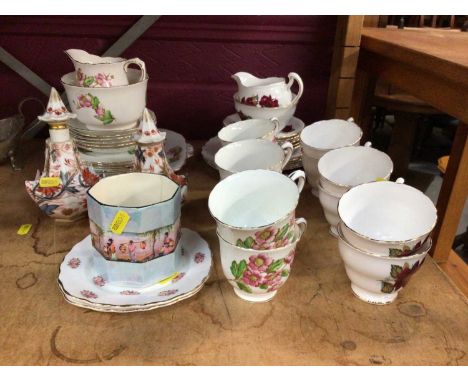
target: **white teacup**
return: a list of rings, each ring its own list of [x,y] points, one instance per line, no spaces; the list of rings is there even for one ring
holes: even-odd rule
[[[275,140],[275,136],[279,130],[279,122],[277,118],[272,118],[271,120],[259,119],[250,119],[230,124],[221,129],[218,133],[218,136],[223,146],[231,143],[249,139],[265,139],[273,142]]]
[[[325,217],[327,221],[330,225],[330,234],[336,237],[338,237],[337,226],[340,221],[337,208],[338,208],[338,203],[342,195],[343,194],[337,194],[331,193],[324,189],[319,181],[317,185],[318,187],[318,192],[319,200],[321,204]]]
[[[284,143],[281,147],[276,143],[260,139],[249,139],[242,141],[231,143],[221,148],[215,155],[215,162],[220,174],[220,178],[223,179],[232,174],[247,170],[251,170],[262,169],[275,171],[281,173],[283,169],[289,161],[294,150],[292,144],[288,142]]]
[[[341,195],[353,187],[362,184],[378,180],[388,180],[393,170],[393,162],[387,154],[371,147],[371,142],[366,142],[365,146],[353,146],[336,149],[330,151],[321,157],[318,162],[318,169],[320,176],[320,182],[322,186],[327,192]]]
[[[303,154],[302,159],[304,168],[306,172],[308,181],[312,188],[314,194],[317,194],[317,180],[319,179],[318,164],[318,160],[329,151],[335,149],[348,146],[358,146],[362,135],[362,129],[354,123],[352,117],[346,121],[338,119],[325,120],[316,122],[304,128],[301,133],[300,137],[302,150]]]
[[[350,244],[344,236],[341,229],[343,227],[342,222],[338,227],[339,238],[338,243],[339,251],[344,264],[347,275],[351,282],[351,287],[353,292],[359,299],[372,304],[387,304],[393,302],[397,297],[402,288],[406,286],[409,281],[411,276],[418,270],[423,263],[426,256],[431,247],[432,243],[430,238],[416,251],[409,256],[395,257],[381,256],[361,250]]]
[[[225,240],[232,244],[251,249],[252,238],[258,238],[262,245],[271,242],[273,234],[282,231],[282,237],[287,236],[294,222],[294,215],[301,191],[305,182],[305,174],[300,169],[292,173],[288,177],[277,172],[266,170],[249,170],[234,174],[219,182],[214,188],[210,194],[208,202],[210,212],[216,221],[219,235]]]
[[[342,225],[343,236],[352,245],[359,249],[372,253],[389,256],[403,256],[407,255],[420,247],[435,226],[437,219],[437,211],[432,201],[420,191],[410,186],[402,184],[403,179],[398,179],[397,182],[383,181],[364,184],[354,187],[342,196],[338,205],[338,212]]]

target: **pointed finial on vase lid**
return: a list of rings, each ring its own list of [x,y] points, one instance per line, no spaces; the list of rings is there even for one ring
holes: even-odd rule
[[[52,125],[65,121],[71,118],[76,118],[76,114],[70,113],[65,106],[59,94],[56,89],[52,86],[49,99],[46,110],[43,115],[37,117],[40,120],[46,122]]]
[[[136,139],[138,143],[148,144],[149,143],[159,143],[164,141],[166,137],[166,133],[159,131],[156,125],[156,118],[152,116],[151,112],[146,108],[145,108],[140,122],[139,129],[140,136],[137,136]]]

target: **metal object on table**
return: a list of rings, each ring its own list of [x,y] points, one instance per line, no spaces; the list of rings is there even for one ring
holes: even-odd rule
[[[11,165],[14,170],[21,170],[21,165],[17,157],[19,144],[22,137],[25,124],[25,117],[23,111],[24,104],[29,101],[34,101],[39,103],[45,111],[43,103],[39,99],[32,97],[28,97],[21,101],[18,106],[18,114],[0,120],[0,163],[2,163],[9,159]]]

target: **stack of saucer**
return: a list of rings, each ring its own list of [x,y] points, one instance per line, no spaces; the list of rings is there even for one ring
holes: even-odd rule
[[[134,153],[136,148],[135,135],[137,133],[138,127],[122,130],[111,130],[101,131],[88,129],[84,124],[76,120],[69,120],[69,124],[70,132],[80,153],[81,165],[84,167],[92,167],[96,173],[107,176],[125,173],[132,171],[133,165]],[[181,169],[185,163],[187,158],[191,156],[193,149],[191,145],[187,144],[185,138],[180,134],[170,130],[159,129],[163,132],[166,132],[166,138],[165,147],[166,155],[173,169],[177,171]]]

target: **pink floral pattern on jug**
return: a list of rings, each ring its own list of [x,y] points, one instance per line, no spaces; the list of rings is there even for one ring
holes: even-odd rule
[[[248,261],[242,260],[238,263],[234,260],[231,264],[230,270],[234,277],[234,281],[241,290],[248,293],[253,293],[256,288],[258,293],[267,292],[273,292],[283,285],[290,273],[290,268],[295,256],[295,251],[293,250],[284,258],[275,260],[266,254],[262,253],[250,256]]]
[[[93,76],[86,76],[79,67],[76,73],[79,86],[86,87],[112,87],[112,81],[115,77],[111,74],[99,73]]]
[[[111,111],[103,107],[98,97],[94,96],[90,93],[82,94],[78,95],[77,100],[73,101],[78,111],[79,110],[85,108],[91,108],[95,113],[94,118],[100,121],[105,125],[111,124],[115,119]]]

